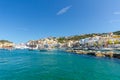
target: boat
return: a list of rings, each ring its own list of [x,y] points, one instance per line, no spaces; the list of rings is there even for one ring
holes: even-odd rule
[[[47,52],[49,50],[43,49],[39,49],[40,52]]]

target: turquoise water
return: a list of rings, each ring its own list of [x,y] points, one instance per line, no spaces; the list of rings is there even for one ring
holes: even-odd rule
[[[5,50],[0,50],[0,80],[120,80],[120,60],[116,59],[103,58],[99,58],[90,56],[73,54],[67,53],[62,51],[58,51],[42,52],[38,51],[20,50],[15,50],[11,51]]]

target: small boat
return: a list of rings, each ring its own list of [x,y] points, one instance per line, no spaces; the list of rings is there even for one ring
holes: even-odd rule
[[[43,49],[38,50],[41,52],[47,52],[49,50]]]
[[[33,51],[35,49],[28,49],[29,51]]]
[[[29,52],[30,51],[36,50],[33,48],[28,48]]]
[[[38,50],[44,52],[51,51],[55,51],[57,49],[51,48],[46,48],[42,49],[40,49]]]

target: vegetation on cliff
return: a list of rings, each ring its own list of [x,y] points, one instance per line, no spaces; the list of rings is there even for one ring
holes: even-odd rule
[[[64,43],[71,40],[74,41],[78,41],[78,40],[90,37],[99,36],[105,36],[109,33],[94,33],[90,34],[78,35],[67,37],[60,37],[58,38],[58,42],[63,43]],[[117,36],[113,36],[116,37],[120,37],[120,31],[113,32],[114,35],[119,35]],[[116,42],[117,44],[117,41]]]
[[[115,31],[117,32],[113,32],[113,34],[118,35],[120,35],[120,31]]]
[[[90,37],[93,37],[97,35],[99,36],[103,34],[98,34],[100,33],[96,34],[98,33],[94,33],[90,34],[78,35],[67,37],[62,37],[58,38],[58,42],[63,43],[71,40],[74,41],[78,41],[78,40]]]
[[[0,43],[13,43],[13,42],[6,40],[0,40]]]

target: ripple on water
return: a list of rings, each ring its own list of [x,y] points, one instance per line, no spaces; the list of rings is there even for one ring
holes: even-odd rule
[[[0,80],[119,80],[120,78],[120,73],[119,75],[120,69],[120,60],[116,59],[102,58],[98,58],[90,56],[81,55],[71,54],[65,52],[59,51],[44,52],[36,51],[20,50],[17,50],[13,51],[0,51]]]

